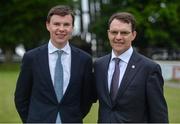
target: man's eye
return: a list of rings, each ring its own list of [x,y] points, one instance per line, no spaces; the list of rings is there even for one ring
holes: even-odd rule
[[[59,26],[61,24],[57,23],[54,23],[55,26]]]
[[[117,31],[109,30],[110,33],[115,36],[118,35],[119,32],[121,34],[119,35],[126,36],[131,33],[128,31]]]
[[[120,33],[123,35],[126,35],[130,33],[131,32],[124,31]]]
[[[111,34],[116,35],[118,34],[118,31],[111,31],[110,30]]]
[[[65,23],[64,26],[70,26],[70,24],[69,23]]]
[[[118,32],[116,31],[111,32],[114,34],[118,34]]]

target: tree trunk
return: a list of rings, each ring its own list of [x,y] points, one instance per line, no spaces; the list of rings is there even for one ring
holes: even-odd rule
[[[13,50],[11,49],[5,49],[5,62],[8,62],[9,63],[13,61]]]

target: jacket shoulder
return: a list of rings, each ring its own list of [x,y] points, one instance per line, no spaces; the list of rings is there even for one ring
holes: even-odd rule
[[[157,65],[157,63],[151,59],[139,53],[137,53],[143,62],[144,60],[144,63],[147,63],[149,65]]]
[[[48,48],[47,44],[44,44],[44,45],[34,48],[28,51],[24,54],[23,58],[27,58],[32,59],[36,56],[37,56],[37,54],[41,51],[39,50],[43,50],[47,49],[48,52]]]
[[[35,54],[39,52],[39,50],[48,48],[48,46],[49,45],[45,44],[44,45],[34,48],[26,52],[25,54],[30,54],[31,55]]]
[[[151,59],[139,53],[135,52],[133,53],[134,57],[136,57],[141,61],[138,61],[139,64],[140,62],[142,66],[146,68],[146,70],[152,70],[156,68],[160,69],[161,71],[161,69],[160,65]]]
[[[105,55],[95,59],[95,63],[100,63],[106,61],[108,60],[106,59],[110,59],[111,55],[110,57],[110,54],[106,54],[108,55]]]
[[[70,46],[72,50],[72,51],[77,53],[82,57],[88,58],[92,58],[90,54],[84,51],[79,48],[76,47],[72,45],[70,45]]]

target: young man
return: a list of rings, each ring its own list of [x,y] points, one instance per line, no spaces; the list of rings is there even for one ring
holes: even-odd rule
[[[49,11],[46,22],[46,27],[50,34],[50,39],[48,43],[44,45],[34,49],[26,53],[25,54],[22,61],[21,71],[18,78],[17,83],[15,94],[15,104],[18,112],[24,124],[25,123],[58,123],[71,122],[81,123],[83,118],[87,114],[89,110],[91,105],[92,69],[92,60],[90,56],[81,50],[70,45],[68,40],[70,39],[73,30],[74,16],[72,10],[67,6],[59,5],[54,7]]]
[[[154,62],[136,52],[132,47],[132,43],[136,36],[135,25],[135,19],[132,14],[125,12],[116,13],[111,16],[109,20],[109,30],[107,31],[110,44],[112,48],[112,52],[105,56],[98,59],[95,63],[95,78],[99,103],[99,113],[98,122],[102,123],[145,123],[149,122],[164,123],[168,123],[168,114],[167,105],[163,93],[163,87],[164,81],[161,72],[160,66]]]

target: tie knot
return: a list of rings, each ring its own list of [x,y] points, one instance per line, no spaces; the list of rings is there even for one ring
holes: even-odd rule
[[[56,51],[58,55],[58,57],[61,57],[63,53],[63,50],[58,50]]]
[[[114,58],[115,64],[119,64],[120,60],[119,58]]]

